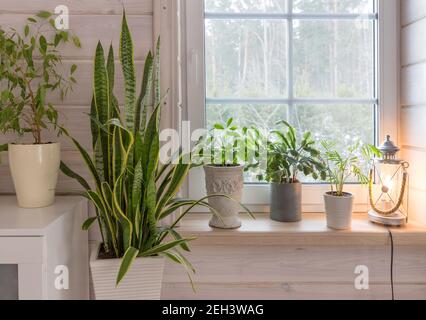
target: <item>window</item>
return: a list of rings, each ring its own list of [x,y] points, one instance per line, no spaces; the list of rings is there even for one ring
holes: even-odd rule
[[[397,82],[386,78],[383,63],[390,58],[397,62],[397,45],[390,57],[384,55],[384,47],[393,45],[395,40],[386,34],[386,28],[396,27],[396,3],[386,1],[389,7],[385,8],[382,1],[374,0],[206,0],[190,2],[192,9],[187,10],[188,76],[188,112],[192,127],[211,127],[213,123],[232,117],[241,125],[254,125],[271,129],[278,120],[287,120],[301,132],[311,131],[317,139],[335,140],[342,149],[353,139],[357,138],[366,143],[375,143],[381,138],[383,130],[394,130],[396,118],[393,110],[386,118],[384,111],[386,86],[391,90],[397,89]],[[267,203],[267,191],[261,186],[249,186],[257,180],[251,175],[246,177],[247,190],[256,190],[250,199],[259,204]],[[396,108],[396,99],[389,108]],[[307,203],[314,203],[313,199],[307,199]],[[314,190],[314,186],[305,187]],[[388,24],[385,29],[385,18]]]

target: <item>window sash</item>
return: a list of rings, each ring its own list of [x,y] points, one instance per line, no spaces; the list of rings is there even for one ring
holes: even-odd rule
[[[376,0],[373,14],[316,14],[308,13],[262,14],[204,13],[204,1],[196,0],[186,0],[185,5],[185,41],[186,53],[184,82],[185,86],[185,101],[187,105],[182,116],[184,120],[190,120],[191,126],[191,131],[205,126],[206,105],[210,103],[245,103],[258,104],[271,103],[280,104],[285,103],[290,104],[308,103],[312,105],[319,104],[354,104],[354,103],[375,105],[375,115],[377,127],[377,140],[390,133],[398,142],[398,104],[399,88],[398,84],[399,64],[399,0]],[[229,99],[209,98],[205,96],[204,23],[206,18],[217,19],[224,18],[254,19],[285,19],[289,20],[302,19],[322,19],[326,20],[335,19],[362,19],[375,20],[376,30],[375,45],[376,79],[374,95],[371,99],[294,99],[292,93],[285,99]],[[268,210],[269,186],[260,184],[247,184],[245,188],[243,203],[248,204],[250,208],[259,212]],[[303,210],[307,212],[318,212],[323,211],[322,193],[328,187],[324,185],[314,185],[304,184],[303,189]],[[202,169],[192,169],[184,192],[186,196],[197,198],[204,193],[204,175]],[[354,194],[357,204],[355,210],[364,210],[368,200],[364,188],[358,185],[349,185],[348,190]],[[291,38],[293,33],[292,28],[287,28]],[[292,71],[288,80],[292,82]],[[288,86],[291,91],[293,86]]]

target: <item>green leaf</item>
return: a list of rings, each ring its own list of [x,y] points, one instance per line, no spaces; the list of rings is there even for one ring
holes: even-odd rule
[[[28,25],[25,25],[24,30],[24,34],[26,38],[29,34],[29,32],[30,30]]]
[[[129,247],[126,251],[122,260],[118,274],[116,281],[116,285],[118,286],[123,279],[124,277],[127,273],[132,264],[138,255],[139,254],[139,250],[133,247]]]
[[[227,122],[227,126],[229,129],[230,126],[233,122],[233,118],[229,118]]]
[[[47,49],[47,42],[46,38],[42,35],[41,37],[40,35],[39,42],[40,46],[40,50],[42,54],[45,54]]]
[[[60,170],[67,176],[78,181],[83,187],[86,190],[90,190],[90,187],[87,181],[82,177],[69,168],[64,162],[61,162],[60,165]]]
[[[81,48],[81,43],[78,37],[77,36],[73,36],[72,39],[72,40],[74,44],[77,48]]]
[[[132,132],[134,132],[135,111],[136,91],[135,69],[134,65],[133,46],[131,34],[127,22],[125,12],[123,12],[122,29],[120,39],[120,58],[123,72],[125,87],[125,109],[126,127]]]
[[[226,128],[221,124],[214,124],[214,129],[220,130],[224,130]]]
[[[72,65],[70,71],[71,74],[75,74],[74,73],[77,69],[77,65],[73,64]]]
[[[52,16],[52,14],[50,12],[46,11],[41,11],[36,14],[36,16],[40,18],[46,19]]]
[[[195,238],[185,238],[183,239],[175,240],[165,244],[161,244],[153,247],[139,254],[139,256],[147,257],[148,256],[152,256],[168,250],[180,245],[181,244],[190,241],[195,240]]]
[[[83,224],[82,229],[86,231],[90,229],[91,225],[99,218],[95,217],[90,217],[92,218],[88,218]]]

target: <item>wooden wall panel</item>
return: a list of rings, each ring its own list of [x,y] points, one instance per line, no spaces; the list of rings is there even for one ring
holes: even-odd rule
[[[59,47],[61,54],[65,60],[87,60],[92,61],[98,41],[100,41],[103,45],[106,52],[111,42],[114,47],[116,60],[119,58],[119,41],[122,19],[121,15],[76,15],[72,12],[69,22],[70,28],[80,39],[82,46],[81,48],[77,48],[71,44]],[[127,18],[129,27],[132,32],[133,37],[135,60],[144,60],[149,50],[151,50],[153,42],[152,25],[152,15],[132,15]],[[18,31],[22,29],[29,14],[0,14],[0,24],[4,27],[15,27]]]
[[[426,1],[422,0],[401,0],[401,21],[403,26],[414,22],[422,18],[426,17]]]
[[[404,66],[424,61],[426,60],[426,46],[424,42],[424,34],[426,34],[426,19],[422,19],[415,23],[411,24],[407,26],[402,29],[401,38],[401,62],[402,66]]]
[[[410,177],[411,181],[410,188],[409,207],[411,216],[420,221],[426,223],[426,212],[424,211],[426,195],[426,94],[425,86],[426,80],[426,48],[424,40],[424,36],[426,33],[426,1],[422,0],[401,0],[401,20],[402,24],[401,35],[401,90],[400,95],[401,99],[400,122],[400,142],[403,146],[402,157],[410,163]]]
[[[284,246],[239,246],[235,245],[225,246],[197,246],[196,240],[188,257],[198,272],[193,276],[196,292],[194,293],[182,267],[171,263],[166,264],[162,293],[162,299],[220,299],[231,300],[241,297],[258,300],[267,299],[391,299],[390,272],[390,246]],[[426,299],[426,253],[418,247],[404,246],[396,246],[395,252],[395,292],[397,299]],[[368,267],[369,273],[369,290],[358,290],[355,286],[355,268],[360,265]]]
[[[128,15],[140,15],[144,14],[151,15],[153,11],[152,0],[63,0],[59,1],[55,0],[2,0],[1,2],[0,13],[34,13],[41,10],[46,10],[53,11],[56,6],[61,5],[69,6],[68,7],[71,13],[80,15],[93,14],[107,14],[120,15],[122,11],[122,4],[125,7]]]
[[[106,50],[111,42],[114,46],[116,59],[116,88],[115,93],[120,102],[124,101],[122,73],[118,59],[119,49],[118,51],[121,23],[122,3],[125,6],[129,25],[133,35],[138,83],[139,87],[143,70],[143,62],[148,51],[153,49],[153,0],[65,0],[60,2],[52,0],[2,0],[0,7],[0,25],[4,28],[11,27],[22,28],[26,18],[41,10],[47,10],[53,12],[57,5],[65,5],[69,7],[70,21],[70,27],[80,38],[82,45],[81,49],[68,46],[61,48],[61,53],[64,57],[64,69],[68,71],[72,64],[76,64],[78,68],[75,74],[78,84],[74,87],[74,91],[69,94],[65,101],[61,101],[58,96],[51,96],[51,101],[58,109],[61,115],[61,119],[67,128],[81,143],[86,148],[91,149],[91,138],[88,115],[86,115],[90,110],[93,83],[92,78],[93,66],[92,61],[97,42],[101,41]],[[62,160],[91,180],[80,158],[67,138],[62,137],[58,140],[62,143]],[[7,154],[2,154],[3,162],[0,166],[0,193],[13,193],[13,187],[7,163]],[[78,184],[65,177],[61,173],[58,185],[58,192],[67,192],[79,188]],[[12,135],[0,136],[0,143],[16,141],[16,137]],[[46,140],[56,141],[56,137],[45,132]],[[22,141],[31,141],[31,137],[25,137]]]
[[[418,105],[420,106],[409,107],[405,107],[401,108],[400,124],[401,126],[401,145],[418,147],[419,148],[424,148],[426,151],[425,127],[426,121],[426,105]]]

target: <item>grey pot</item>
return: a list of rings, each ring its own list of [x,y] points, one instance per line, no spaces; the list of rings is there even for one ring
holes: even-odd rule
[[[302,187],[301,183],[282,184],[276,183],[271,183],[270,202],[270,209],[271,219],[275,221],[284,222],[297,222],[302,220]]]

